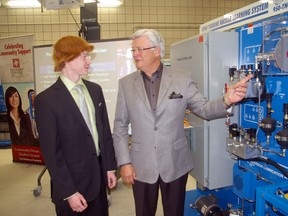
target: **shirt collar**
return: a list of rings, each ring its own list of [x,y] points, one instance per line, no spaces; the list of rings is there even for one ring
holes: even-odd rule
[[[71,91],[75,85],[81,84],[84,85],[83,80],[81,79],[76,83],[75,83],[66,77],[61,74],[60,73],[60,78],[63,82],[65,86],[66,86],[69,91]]]
[[[161,62],[158,68],[152,75],[152,77],[157,76],[161,76],[162,74],[163,69],[163,65]],[[143,75],[147,76],[144,71],[140,70],[142,71],[140,71],[143,77]]]

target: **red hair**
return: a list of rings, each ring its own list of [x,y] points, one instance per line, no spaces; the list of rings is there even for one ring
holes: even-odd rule
[[[94,48],[94,46],[88,43],[83,38],[75,36],[65,36],[61,38],[54,44],[53,49],[53,51],[54,71],[61,71],[65,65],[65,62],[69,62],[71,61],[77,57],[84,51],[91,52]]]

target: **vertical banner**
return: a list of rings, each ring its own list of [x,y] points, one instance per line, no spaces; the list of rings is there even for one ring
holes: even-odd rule
[[[7,38],[0,38],[0,72],[2,83],[6,83],[7,86],[4,97],[5,99],[7,119],[8,123],[12,149],[13,162],[20,162],[40,164],[44,164],[43,158],[40,149],[38,135],[34,119],[34,100],[35,94],[34,89],[30,89],[22,99],[20,92],[21,92],[21,85],[24,85],[29,82],[34,83],[33,56],[32,50],[34,43],[34,35],[29,35],[27,36],[22,36]],[[28,100],[29,107],[23,107],[23,100]]]

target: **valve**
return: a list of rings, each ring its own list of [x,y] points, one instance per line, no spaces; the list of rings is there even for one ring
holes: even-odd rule
[[[284,128],[278,132],[275,136],[275,138],[277,142],[281,147],[283,149],[287,149],[288,147],[288,105],[286,102],[284,105],[283,103],[283,107],[284,117],[283,124]]]
[[[272,133],[276,128],[276,120],[271,117],[271,113],[274,112],[271,107],[272,98],[273,94],[271,93],[267,93],[266,96],[267,106],[266,104],[267,112],[267,117],[262,120],[260,124],[260,127],[264,132],[267,138],[267,143],[269,143],[269,140]]]

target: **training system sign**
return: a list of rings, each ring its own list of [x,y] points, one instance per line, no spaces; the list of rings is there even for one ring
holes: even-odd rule
[[[277,0],[271,1],[262,1],[254,3],[240,9],[234,11],[216,19],[210,21],[200,26],[200,34],[202,34],[211,31],[222,31],[234,29],[240,26],[260,20],[283,13],[288,11],[288,0]]]

